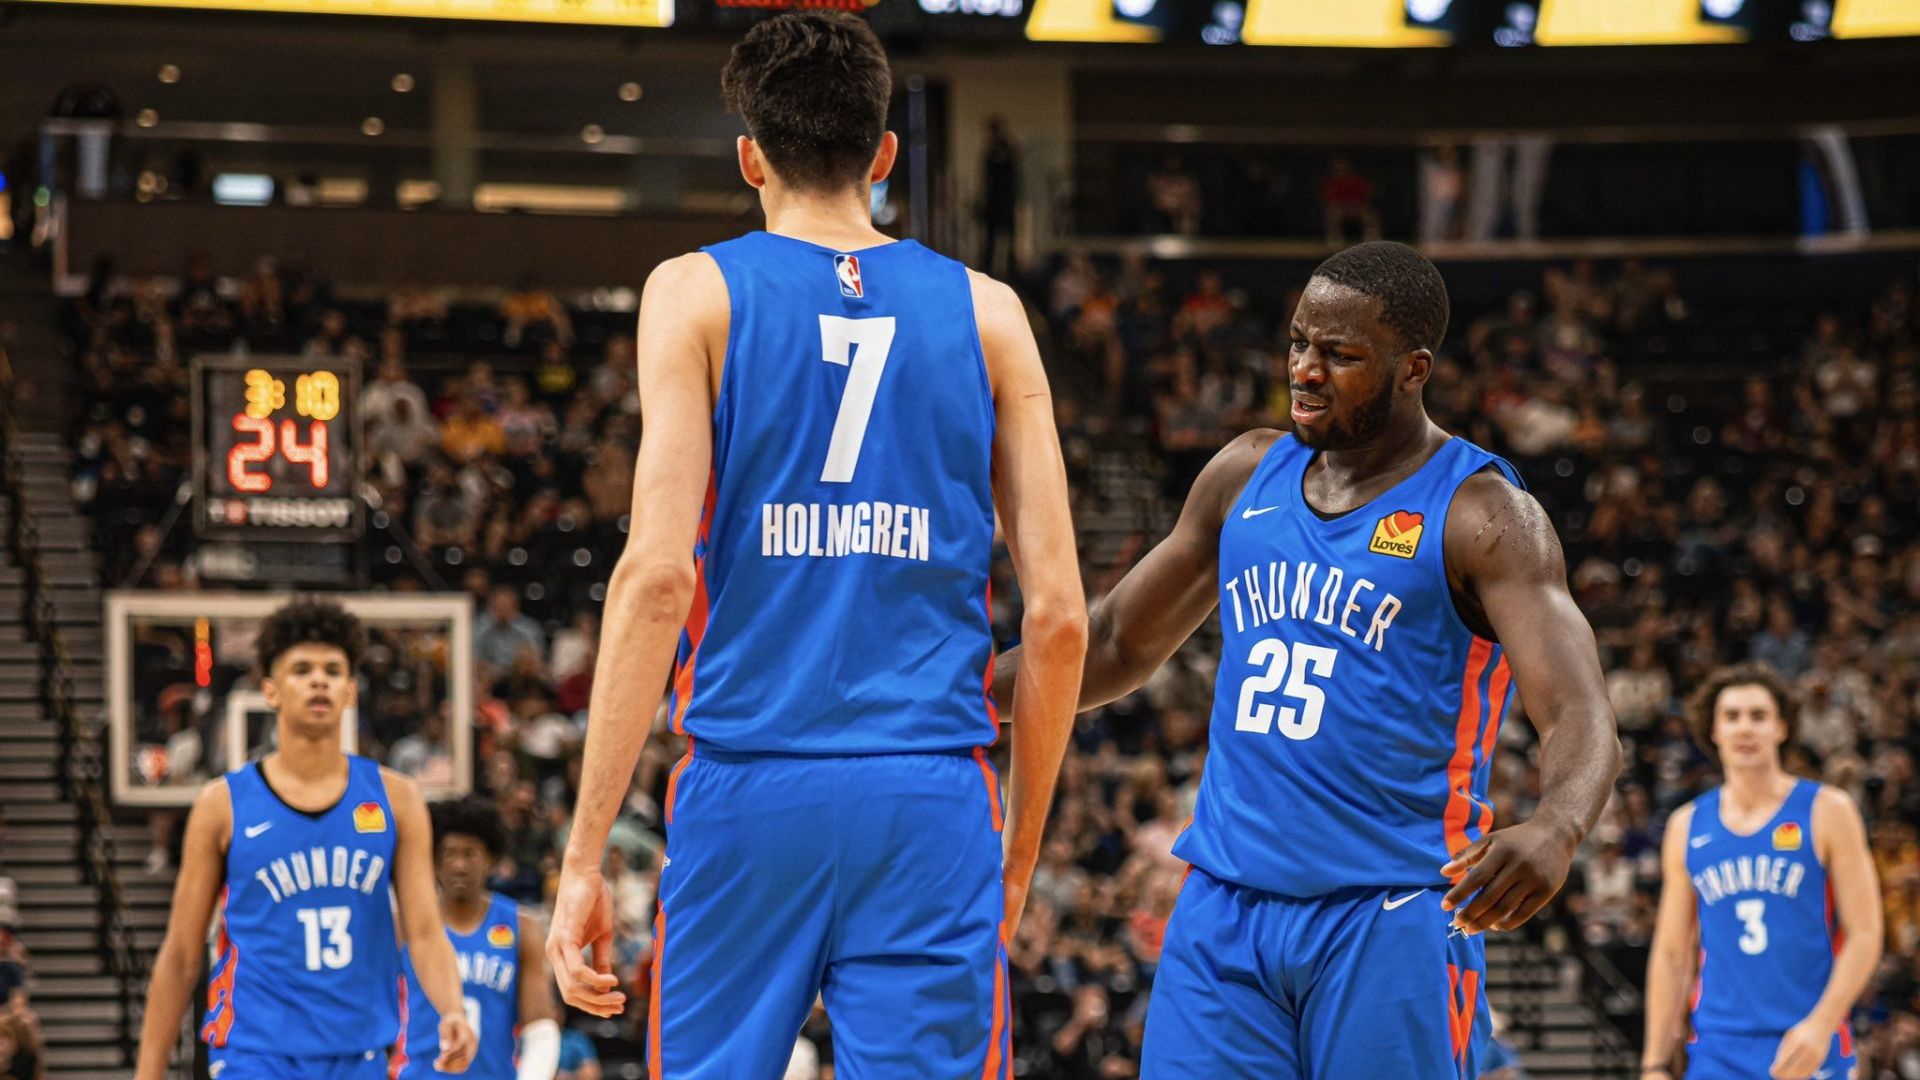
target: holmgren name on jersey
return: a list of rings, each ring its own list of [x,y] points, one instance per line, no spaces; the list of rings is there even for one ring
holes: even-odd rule
[[[836,558],[852,555],[871,554],[925,562],[929,561],[931,543],[930,508],[893,503],[865,501],[848,504],[794,503],[765,503],[762,509],[762,555],[766,557],[813,557]]]
[[[1338,566],[1326,565],[1324,577],[1319,577],[1322,566],[1313,562],[1270,561],[1250,567],[1221,582],[1230,599],[1236,633],[1285,619],[1310,620],[1322,626],[1335,626],[1348,637],[1356,637],[1377,652],[1383,650],[1386,632],[1404,605],[1392,592],[1376,593],[1375,583],[1363,577],[1354,577],[1348,585],[1348,575]],[[1363,615],[1364,624],[1354,618]]]

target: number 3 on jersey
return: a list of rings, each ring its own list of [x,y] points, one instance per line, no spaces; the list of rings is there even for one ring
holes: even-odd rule
[[[1314,736],[1319,729],[1326,698],[1323,689],[1307,678],[1309,674],[1320,679],[1330,678],[1339,652],[1329,647],[1297,643],[1290,648],[1280,639],[1270,638],[1256,642],[1249,653],[1248,664],[1262,670],[1243,681],[1237,713],[1236,730],[1268,734],[1275,725],[1276,705],[1255,700],[1261,695],[1270,694],[1285,683],[1284,695],[1300,704],[1279,706],[1277,723],[1280,733],[1290,739],[1305,740]]]
[[[850,368],[832,433],[820,481],[834,483],[850,483],[857,466],[877,392],[895,334],[895,320],[892,316],[858,319],[823,314],[819,316],[823,361]]]

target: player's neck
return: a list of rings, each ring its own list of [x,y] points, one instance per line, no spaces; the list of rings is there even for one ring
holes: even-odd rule
[[[345,755],[340,746],[337,728],[322,736],[304,736],[290,729],[291,725],[283,723],[278,727],[277,748],[270,756],[275,760],[275,773],[303,782],[321,782],[338,777],[345,771]]]
[[[858,193],[845,192],[829,195],[800,192],[770,184],[760,192],[768,232],[843,251],[856,250],[890,242],[891,238],[875,229],[871,222],[868,193],[864,184]]]
[[[1362,445],[1341,450],[1328,450],[1321,454],[1323,470],[1332,476],[1356,483],[1386,474],[1406,470],[1411,462],[1424,459],[1445,439],[1445,433],[1427,417],[1423,410],[1414,416],[1391,422],[1379,438]]]
[[[1756,810],[1778,803],[1792,787],[1796,780],[1776,763],[1769,763],[1750,767],[1728,767],[1725,772],[1723,801],[1743,810]]]
[[[450,928],[462,934],[473,933],[484,919],[489,906],[489,897],[483,892],[472,897],[459,899],[443,894],[442,903],[443,919]]]

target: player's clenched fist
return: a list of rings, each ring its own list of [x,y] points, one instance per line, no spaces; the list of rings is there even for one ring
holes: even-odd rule
[[[464,1073],[473,1060],[477,1047],[477,1036],[463,1015],[442,1016],[438,1029],[441,1051],[435,1062],[435,1070],[448,1073]]]
[[[568,863],[563,868],[546,948],[547,956],[563,998],[569,1004],[600,1017],[614,1017],[624,1010],[625,998],[612,971],[613,943],[612,898],[608,887],[598,869],[587,870]],[[591,961],[584,954],[590,947]]]

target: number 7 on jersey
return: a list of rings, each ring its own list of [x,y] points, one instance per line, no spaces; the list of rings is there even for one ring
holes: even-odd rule
[[[894,316],[857,319],[823,314],[819,316],[823,361],[850,368],[821,476],[821,482],[850,483],[857,465],[877,392],[895,333]]]

